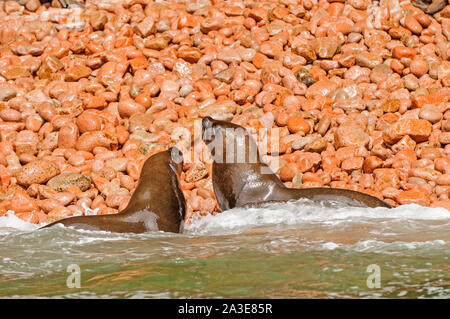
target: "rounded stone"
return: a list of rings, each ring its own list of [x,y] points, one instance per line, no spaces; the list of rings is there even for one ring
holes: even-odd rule
[[[47,182],[47,186],[48,186],[56,191],[60,192],[64,192],[70,186],[75,186],[79,187],[83,191],[88,190],[91,184],[91,178],[87,176],[81,174],[75,173],[63,173],[52,178]]]

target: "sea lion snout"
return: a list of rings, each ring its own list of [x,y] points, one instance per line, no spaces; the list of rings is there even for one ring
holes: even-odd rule
[[[215,135],[214,124],[216,121],[212,118],[208,116],[202,119],[202,138],[205,143],[208,144],[214,141]]]
[[[170,154],[170,165],[174,168],[175,172],[178,176],[181,175],[182,171],[183,163],[183,153],[176,147],[172,147],[168,149],[168,153]]]
[[[202,129],[204,130],[208,128],[211,128],[213,124],[214,120],[214,119],[208,116],[202,119]]]

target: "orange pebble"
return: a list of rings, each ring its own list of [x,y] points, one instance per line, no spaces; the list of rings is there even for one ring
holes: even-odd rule
[[[299,132],[308,133],[310,129],[310,125],[309,124],[306,120],[299,116],[293,116],[288,119],[287,126],[288,128],[291,133],[295,133]]]
[[[19,218],[27,222],[35,224],[38,224],[40,221],[38,214],[34,212],[24,212],[20,213],[16,213],[15,215]]]
[[[75,196],[83,192],[81,190],[78,186],[72,185],[71,185],[66,188],[66,191],[71,193],[75,195]]]

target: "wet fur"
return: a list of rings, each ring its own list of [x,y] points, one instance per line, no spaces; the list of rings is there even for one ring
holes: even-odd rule
[[[222,133],[227,129],[237,129],[244,134],[245,146],[239,145],[240,150],[245,147],[246,153],[246,162],[238,163],[235,157],[232,163],[226,163],[213,162],[212,176],[214,191],[221,211],[237,207],[256,206],[262,203],[273,202],[282,202],[304,198],[310,199],[314,201],[339,201],[346,205],[369,207],[384,207],[391,208],[390,204],[374,196],[351,190],[320,187],[303,189],[287,188],[282,182],[261,159],[253,137],[241,126],[232,123],[216,120],[209,117],[203,119],[202,125],[204,140],[215,157],[214,143],[217,138],[225,139]],[[257,160],[255,164],[247,160],[250,147],[255,147],[257,154]],[[262,169],[269,173],[262,174]],[[228,151],[225,146],[225,156]],[[227,145],[224,140],[222,145]]]
[[[61,224],[79,229],[92,230],[101,230],[113,232],[121,232],[140,233],[152,231],[162,231],[179,233],[184,223],[184,219],[186,207],[184,195],[179,186],[178,176],[181,172],[182,163],[173,163],[171,156],[172,148],[167,151],[161,152],[154,155],[147,159],[142,169],[138,184],[126,208],[117,214],[109,215],[83,216],[72,217],[60,220],[43,227],[44,228],[53,226],[57,224]]]

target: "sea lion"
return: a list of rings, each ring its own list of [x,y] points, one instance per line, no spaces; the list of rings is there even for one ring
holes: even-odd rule
[[[66,218],[44,226],[43,228],[50,227],[57,224],[61,224],[79,229],[92,230],[99,230],[123,233],[140,233],[152,231],[161,231],[177,233],[181,231],[184,223],[185,211],[186,204],[184,196],[179,186],[178,177],[181,173],[182,169],[182,154],[177,148],[173,147],[166,151],[160,152],[147,159],[143,166],[137,186],[126,208],[117,214],[109,215],[81,216]]]
[[[416,1],[412,1],[412,4],[416,7],[417,7],[426,13],[430,15],[434,15],[435,13],[440,11],[448,4],[448,0],[434,0],[430,1],[424,0],[418,0]]]
[[[260,157],[255,141],[246,129],[238,125],[228,122],[215,120],[209,116],[202,119],[202,138],[207,145],[213,157],[212,175],[213,187],[219,206],[222,211],[237,207],[250,206],[254,207],[266,202],[282,202],[304,198],[316,201],[337,201],[344,204],[363,207],[387,207],[391,209],[391,205],[376,197],[359,192],[345,189],[323,188],[325,187],[299,189],[287,188]]]

